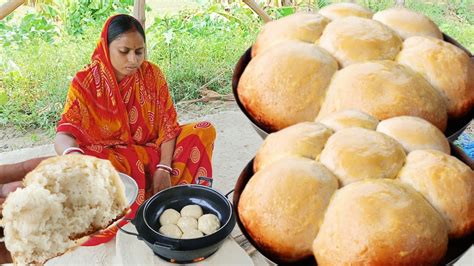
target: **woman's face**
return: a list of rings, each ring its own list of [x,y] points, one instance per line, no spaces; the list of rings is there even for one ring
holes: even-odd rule
[[[109,44],[109,52],[111,63],[118,81],[119,82],[126,76],[130,75],[136,72],[144,60],[145,45],[144,40],[140,33],[136,31],[130,31],[122,34],[114,40]]]

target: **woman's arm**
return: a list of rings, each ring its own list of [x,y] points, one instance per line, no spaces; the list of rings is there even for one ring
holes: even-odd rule
[[[72,136],[66,133],[62,132],[59,132],[56,134],[54,147],[56,152],[58,155],[62,155],[65,149],[72,147],[78,147],[78,145],[76,139]]]
[[[153,179],[153,194],[157,194],[156,193],[171,186],[171,173],[165,170],[161,169],[157,169],[154,174]],[[172,159],[175,147],[176,137],[165,142],[161,146],[161,156],[159,164],[165,165],[171,167]]]
[[[163,165],[171,166],[172,159],[174,151],[176,140],[176,138],[174,138],[162,143],[161,148],[161,155],[160,164],[165,164]]]

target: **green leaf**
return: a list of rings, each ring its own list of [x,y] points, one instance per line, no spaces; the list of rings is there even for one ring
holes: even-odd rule
[[[0,91],[0,106],[1,106],[5,105],[8,101],[8,96],[6,92],[2,91]]]
[[[218,12],[214,12],[226,18],[230,21],[233,21],[237,23],[242,24],[242,21],[238,18],[234,16],[229,13],[225,12],[217,11]]]
[[[283,17],[286,16],[290,15],[294,13],[295,13],[295,8],[293,7],[281,7],[283,8],[279,8],[277,11],[278,14]]]

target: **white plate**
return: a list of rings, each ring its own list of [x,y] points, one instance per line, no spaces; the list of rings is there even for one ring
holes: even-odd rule
[[[129,176],[123,173],[119,173],[119,175],[125,187],[125,195],[129,205],[132,205],[136,198],[138,194],[138,186],[135,180]]]

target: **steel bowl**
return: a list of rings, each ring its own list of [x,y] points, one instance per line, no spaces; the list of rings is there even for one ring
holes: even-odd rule
[[[135,180],[128,175],[123,173],[119,172],[119,176],[124,185],[125,191],[125,196],[127,200],[129,206],[131,206],[135,201],[138,195],[138,186]]]

